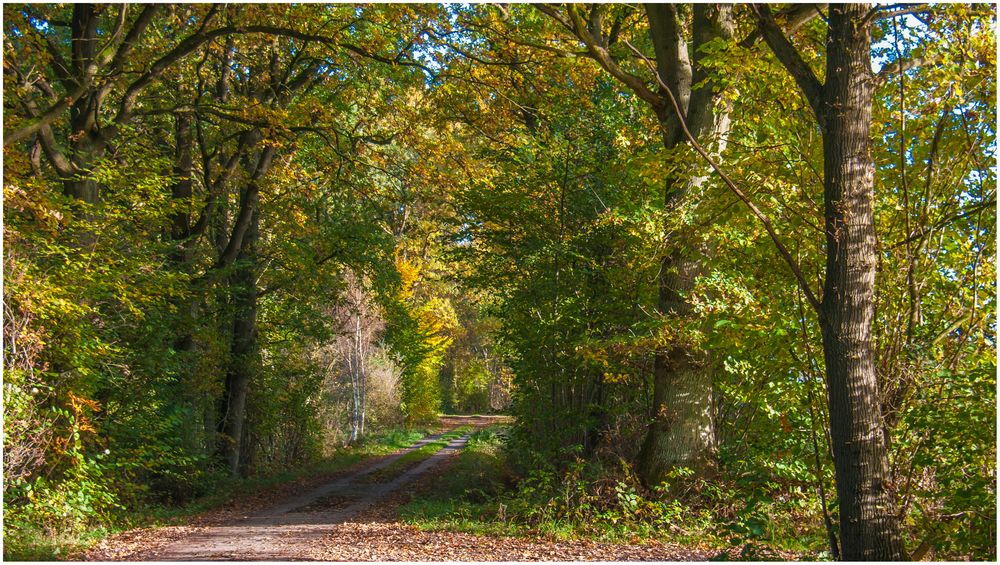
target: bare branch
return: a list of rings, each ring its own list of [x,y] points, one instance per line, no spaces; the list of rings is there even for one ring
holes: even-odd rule
[[[871,22],[909,14],[924,14],[931,10],[931,5],[925,3],[915,4],[905,4],[895,4],[878,6],[874,6],[862,20],[862,25],[866,25]]]

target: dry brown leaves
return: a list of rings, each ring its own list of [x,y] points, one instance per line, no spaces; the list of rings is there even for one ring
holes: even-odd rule
[[[606,544],[583,540],[571,541],[485,536],[451,532],[427,532],[399,522],[397,508],[417,492],[433,487],[434,478],[441,476],[454,460],[453,455],[413,482],[348,521],[340,523],[322,523],[322,514],[316,514],[316,521],[256,528],[237,522],[250,514],[338,477],[361,471],[382,458],[374,458],[332,475],[290,483],[249,495],[191,519],[184,525],[137,529],[107,538],[79,558],[106,561],[158,559],[167,546],[179,541],[193,547],[205,542],[205,552],[198,557],[216,560],[247,560],[402,561],[657,561],[706,560],[717,554],[715,550],[659,543],[637,544]],[[237,550],[215,551],[207,540],[220,527],[230,531],[233,537],[244,541]],[[338,506],[342,500],[317,500],[318,506]],[[445,422],[446,428],[469,423],[483,425],[482,421]]]

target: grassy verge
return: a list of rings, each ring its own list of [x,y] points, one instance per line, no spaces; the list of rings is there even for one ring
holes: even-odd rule
[[[102,539],[116,533],[139,527],[154,527],[180,523],[190,517],[225,505],[236,499],[257,495],[287,483],[336,473],[367,459],[388,454],[410,445],[437,430],[426,429],[422,430],[394,430],[372,437],[363,444],[339,449],[329,457],[298,468],[281,470],[246,478],[217,478],[203,487],[206,494],[179,505],[149,505],[125,509],[108,516],[100,523],[75,531],[48,531],[40,527],[25,526],[12,530],[5,529],[3,556],[5,560],[43,561],[76,558]]]
[[[748,500],[739,489],[678,475],[673,480],[686,495],[679,498],[638,493],[625,470],[601,469],[581,460],[561,472],[539,469],[525,477],[515,478],[507,463],[502,426],[492,426],[474,434],[449,471],[436,479],[430,487],[399,509],[402,520],[421,529],[451,531],[498,536],[530,536],[561,540],[584,539],[614,543],[638,543],[655,540],[726,551],[720,555],[729,560],[796,559],[823,557],[821,531],[789,523],[793,514],[786,508]],[[809,522],[807,514],[798,514],[802,522]]]
[[[403,520],[424,530],[440,530],[499,535],[522,535],[530,532],[523,525],[505,519],[501,509],[502,504],[495,499],[502,492],[509,477],[502,452],[504,425],[493,425],[478,431],[471,436],[467,445],[447,472],[439,477],[429,491],[418,496],[400,508],[400,515]]]
[[[445,447],[453,440],[461,437],[471,430],[471,426],[461,426],[446,433],[441,437],[405,454],[387,466],[362,477],[358,482],[363,484],[384,483],[391,481],[422,462]]]

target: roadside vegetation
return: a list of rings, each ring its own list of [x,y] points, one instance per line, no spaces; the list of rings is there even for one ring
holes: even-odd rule
[[[873,561],[997,558],[996,8],[988,4],[738,4],[716,3],[476,4],[154,3],[5,3],[3,7],[3,497],[5,558],[53,557],[115,528],[212,504],[258,484],[330,471],[413,438],[385,433],[434,426],[440,413],[504,414],[513,425],[478,434],[440,486],[444,494],[414,502],[407,516],[421,525],[570,537],[665,539],[720,548],[733,557],[766,557],[786,550],[803,557]],[[434,451],[430,445],[378,476],[386,479]]]
[[[398,510],[402,520],[426,531],[449,531],[491,536],[538,537],[557,540],[586,539],[611,543],[663,542],[716,550],[716,560],[831,560],[825,526],[815,517],[822,512],[818,498],[805,486],[751,475],[735,482],[699,477],[689,470],[680,469],[654,492],[644,487],[624,460],[585,459],[570,453],[564,466],[537,462],[529,468],[518,468],[514,462],[523,458],[510,450],[530,450],[529,446],[509,444],[510,426],[496,424],[473,433],[468,444],[449,467]]]
[[[85,528],[73,527],[75,516],[60,516],[58,508],[31,505],[4,514],[4,527],[13,534],[4,537],[4,560],[41,561],[74,558],[95,542],[111,534],[135,528],[182,523],[191,516],[223,506],[235,500],[260,495],[266,500],[269,489],[300,481],[312,481],[332,475],[372,457],[382,456],[407,447],[424,437],[434,433],[433,429],[387,430],[369,438],[363,443],[338,449],[327,458],[292,469],[285,469],[249,477],[235,478],[221,473],[203,480],[201,490],[186,501],[176,502],[149,503],[131,508],[116,507],[100,515],[100,521],[96,527]],[[52,494],[44,493],[37,499],[43,504],[50,504]],[[62,530],[44,526],[55,521],[67,527]],[[429,443],[439,449],[444,445],[434,441]]]

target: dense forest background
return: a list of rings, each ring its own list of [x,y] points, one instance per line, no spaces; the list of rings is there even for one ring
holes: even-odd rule
[[[996,559],[996,11],[991,5],[375,5],[89,5],[4,4],[4,474],[4,536],[9,548],[28,538],[94,530],[145,508],[184,504],[230,481],[302,466],[389,430],[431,424],[440,412],[513,414],[517,420],[503,450],[508,486],[483,496],[504,498],[511,520],[601,523],[678,539],[715,535],[746,541],[798,539],[819,556]]]

